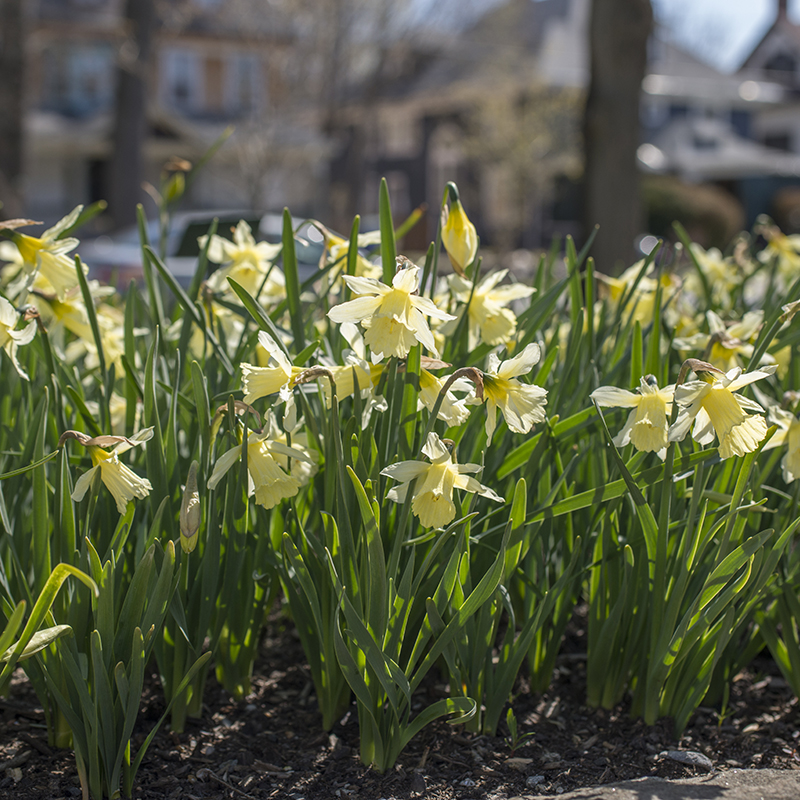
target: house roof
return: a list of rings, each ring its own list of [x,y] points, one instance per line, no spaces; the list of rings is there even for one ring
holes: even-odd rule
[[[659,173],[673,173],[692,181],[735,180],[747,177],[766,176],[800,176],[800,155],[785,152],[741,137],[724,122],[711,118],[676,120],[669,124],[653,142],[640,146],[638,151],[639,163],[645,171]]]

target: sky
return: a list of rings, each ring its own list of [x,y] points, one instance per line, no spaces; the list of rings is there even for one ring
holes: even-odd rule
[[[774,21],[777,14],[778,0],[652,0],[656,16],[673,31],[676,41],[703,59],[728,72],[736,69]],[[789,0],[789,17],[793,22],[800,23],[800,0]]]

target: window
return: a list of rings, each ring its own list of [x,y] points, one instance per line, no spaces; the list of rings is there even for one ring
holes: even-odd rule
[[[788,133],[778,132],[775,132],[764,135],[763,142],[765,146],[785,151],[791,151],[791,137]]]
[[[259,104],[259,99],[263,91],[263,74],[259,58],[255,54],[237,54],[229,58],[227,65],[226,93],[227,101],[226,105],[229,112],[234,115],[241,116],[251,115],[256,111]]]
[[[43,107],[72,116],[88,116],[110,107],[113,101],[114,83],[114,73],[113,52],[110,46],[91,44],[79,45],[54,46],[44,52]]]
[[[186,50],[173,50],[167,52],[165,56],[162,83],[162,93],[163,101],[168,109],[174,110],[184,113],[191,113],[201,110],[202,76],[200,60],[196,53]]]

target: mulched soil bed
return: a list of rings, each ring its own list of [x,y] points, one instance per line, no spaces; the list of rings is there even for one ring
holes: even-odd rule
[[[583,702],[585,639],[575,626],[568,636],[551,688],[544,695],[531,695],[522,681],[513,705],[521,731],[536,733],[513,753],[503,737],[473,736],[442,722],[427,729],[407,747],[395,768],[382,775],[364,767],[358,759],[358,731],[355,708],[329,733],[322,732],[309,675],[297,637],[276,617],[267,629],[250,697],[232,704],[211,677],[208,682],[203,719],[188,721],[185,733],[177,735],[162,729],[152,744],[138,775],[134,797],[149,800],[172,798],[283,798],[319,800],[335,797],[368,799],[425,797],[440,800],[501,800],[522,795],[557,794],[577,788],[648,776],[679,778],[704,773],[704,767],[684,765],[665,755],[670,750],[692,751],[707,757],[715,769],[766,768],[800,769],[800,712],[796,700],[770,660],[762,658],[733,682],[727,715],[721,723],[715,709],[700,709],[680,741],[673,740],[668,720],[650,728],[626,715],[624,707],[610,711],[588,709]],[[0,733],[0,797],[39,800],[81,797],[72,753],[48,749],[41,711],[23,673],[18,673],[9,698],[0,700],[3,723]],[[134,739],[134,749],[163,711],[163,702],[153,675]],[[445,687],[433,681],[426,687],[433,701],[443,695]]]

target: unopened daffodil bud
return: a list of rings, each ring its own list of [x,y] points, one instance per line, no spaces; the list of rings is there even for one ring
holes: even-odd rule
[[[476,229],[467,216],[458,196],[457,190],[454,184],[448,184],[450,199],[449,212],[446,207],[442,209],[442,242],[447,252],[453,268],[459,275],[463,276],[467,267],[473,262],[477,253],[478,243]]]
[[[198,461],[192,461],[187,478],[184,490],[180,514],[180,541],[183,551],[188,554],[193,551],[197,543],[199,530],[201,522],[201,514],[200,499],[197,484]]]

